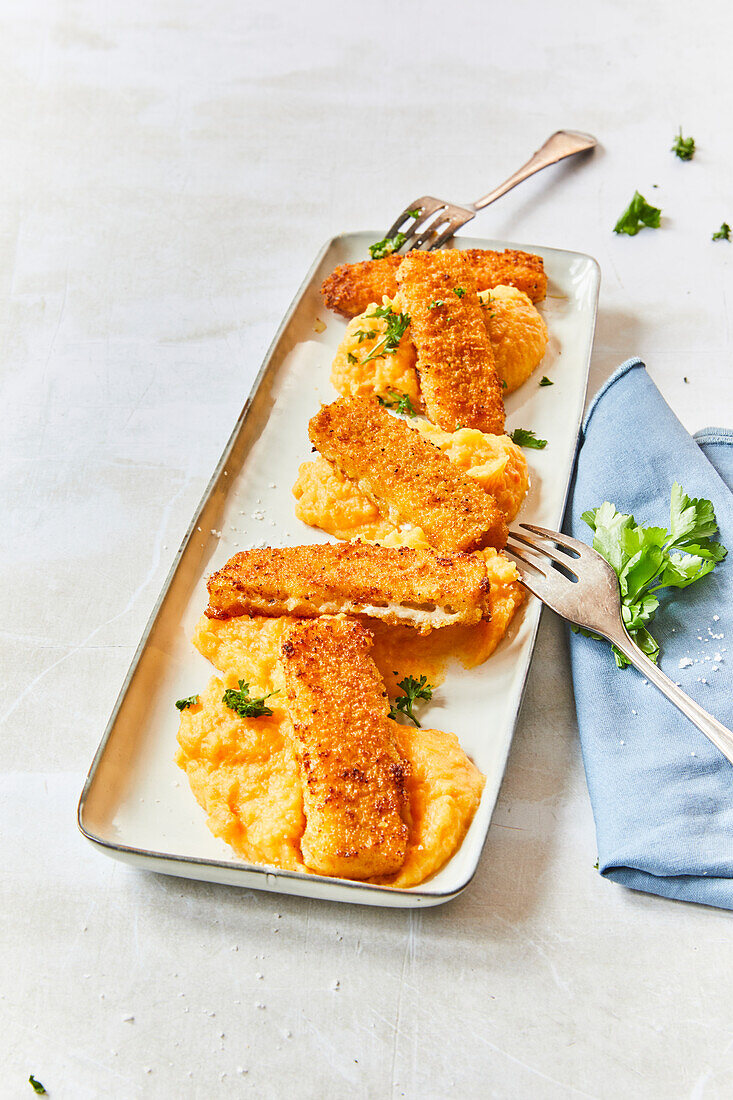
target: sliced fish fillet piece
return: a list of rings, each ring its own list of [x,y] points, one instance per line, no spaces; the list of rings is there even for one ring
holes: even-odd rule
[[[442,553],[405,547],[389,548],[359,543],[256,549],[239,552],[208,579],[209,605],[205,615],[216,620],[242,615],[253,615],[310,617],[342,613],[366,615],[393,624],[405,623],[424,631],[460,623],[473,623],[489,616],[489,582],[483,556],[464,553]]]
[[[404,259],[397,272],[400,300],[403,308],[411,317],[410,334],[416,350],[421,393],[430,420],[451,433],[464,426],[497,435],[504,433],[505,415],[501,381],[495,367],[493,351],[472,268],[459,250],[443,250],[435,252],[413,252]]]
[[[409,831],[404,818],[407,806],[406,779],[409,768],[397,749],[393,723],[388,716],[388,699],[385,686],[370,655],[373,635],[357,621],[338,617],[323,617],[295,623],[284,630],[281,661],[285,687],[285,705],[293,733],[293,742],[301,773],[306,826],[300,843],[306,867],[322,874],[357,879],[397,872],[404,862]]]
[[[397,270],[405,257],[401,255],[391,255],[381,259],[340,265],[324,281],[321,289],[327,307],[349,318],[363,312],[371,303],[381,303],[383,295],[393,297],[397,291]],[[541,300],[546,296],[547,281],[542,258],[536,255],[516,250],[497,251],[465,248],[461,253],[473,269],[478,289],[485,290],[500,285],[514,286],[526,293],[534,303]]]
[[[488,546],[500,549],[506,544],[507,530],[505,518],[496,501],[434,446],[371,398],[346,397],[323,407],[309,422],[309,434],[311,441],[324,458],[357,484],[358,488],[376,504],[382,514],[397,525],[408,523],[422,528],[429,544],[439,551],[472,550]]]

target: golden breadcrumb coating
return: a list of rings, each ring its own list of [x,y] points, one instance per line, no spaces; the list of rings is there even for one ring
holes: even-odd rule
[[[424,418],[405,419],[406,424],[417,431],[432,444],[437,447],[457,466],[478,482],[484,490],[494,497],[509,523],[516,517],[529,487],[529,476],[527,460],[521,448],[506,435],[485,434],[475,429],[464,428],[452,433],[444,431]]]
[[[400,255],[391,255],[384,258],[339,266],[323,281],[322,291],[327,307],[349,318],[365,311],[371,303],[381,301],[384,295],[393,298],[397,291],[396,272],[404,257]],[[523,291],[535,302],[542,300],[546,295],[547,281],[542,258],[534,254],[508,249],[501,252],[477,249],[464,249],[462,254],[473,268],[478,290],[489,289],[500,284],[514,286]]]
[[[506,384],[503,392],[506,396],[519,388],[529,377],[539,364],[545,353],[549,339],[546,323],[526,294],[516,288],[505,286],[498,286],[490,290],[482,291],[479,295],[494,355],[495,366],[500,379]]]
[[[455,734],[433,729],[414,729],[399,725],[396,735],[397,744],[402,756],[410,763],[406,784],[409,801],[409,839],[404,863],[396,875],[379,877],[376,882],[402,888],[414,887],[439,870],[459,848],[478,807],[485,782],[484,777],[464,752]]]
[[[429,549],[389,548],[359,543],[321,544],[295,547],[254,549],[235,554],[223,567],[208,579],[209,600],[206,616],[222,619],[244,614],[252,615],[312,617],[342,613],[366,616],[394,624],[406,623],[424,631],[460,623],[476,622],[489,614],[489,583],[483,558],[463,553],[439,554]]]
[[[405,787],[408,765],[396,747],[395,724],[390,720],[387,693],[370,653],[373,635],[360,624],[347,618],[325,617],[300,621],[284,630],[281,655],[285,689],[285,707],[293,729],[293,742],[300,769],[306,825],[300,842],[305,866],[321,874],[357,879],[395,873],[404,863],[409,831],[404,819],[408,795]]]
[[[504,516],[494,499],[458,469],[440,451],[371,399],[350,396],[323,407],[309,422],[309,437],[322,456],[356,484],[394,524],[410,523],[423,529],[430,545],[439,550],[470,550],[490,545],[500,548],[506,543],[507,530]]]
[[[334,358],[331,371],[331,382],[335,389],[344,396],[373,394],[381,396],[406,395],[410,400],[413,408],[416,412],[421,406],[418,377],[415,368],[416,354],[408,326],[393,354],[384,354],[364,362],[384,335],[387,327],[386,320],[375,315],[376,304],[372,302],[365,312],[351,320]],[[398,303],[385,297],[382,304],[398,313],[401,308]],[[364,338],[362,334],[372,332],[375,336]]]
[[[502,639],[516,611],[526,597],[515,566],[503,553],[492,549],[485,549],[479,553],[484,559],[490,583],[489,598],[491,617],[475,624],[453,626],[423,634],[408,626],[394,626],[372,619],[368,625],[374,636],[372,655],[391,697],[403,694],[397,685],[405,677],[426,674],[433,685],[442,683],[448,661],[457,660],[468,669],[484,662]],[[287,617],[240,616],[225,620],[211,619],[201,615],[192,638],[195,648],[221,672],[235,674],[249,682],[251,694],[256,697],[283,687],[278,675],[278,658],[283,630],[297,620]],[[268,701],[277,712],[281,695]]]
[[[241,617],[225,621],[201,618],[194,637],[195,645],[226,677],[213,679],[196,704],[181,714],[179,765],[187,772],[194,794],[206,811],[209,828],[245,860],[295,870],[306,870],[299,846],[304,829],[303,790],[290,728],[283,705],[283,680],[278,658],[283,630],[294,621],[286,618]],[[407,761],[406,787],[408,799],[403,816],[409,831],[405,860],[397,873],[368,880],[405,888],[416,885],[440,869],[459,847],[479,801],[483,779],[449,732],[392,725],[399,754]],[[501,600],[491,622],[455,627],[422,635],[408,628],[377,623],[372,654],[392,697],[403,693],[396,683],[404,676],[427,674],[432,685],[441,682],[443,666],[456,655],[470,667],[488,655],[483,633],[494,630],[502,615]],[[254,685],[253,696],[280,688],[280,694],[268,699],[274,716],[243,720],[221,702],[225,687],[235,687],[239,678]],[[492,600],[502,585],[500,573],[492,573]],[[503,563],[507,570],[514,566],[493,550],[481,553]]]
[[[390,541],[399,528],[380,514],[376,504],[360,490],[355,483],[318,455],[314,460],[302,463],[292,492],[296,499],[295,514],[302,522],[325,531],[339,539],[379,540],[388,545],[405,545],[405,528],[401,530],[399,543]],[[494,497],[509,523],[517,516],[529,486],[528,464],[523,451],[507,436],[488,435],[473,429],[461,429],[453,434],[445,432],[425,419],[405,418],[404,423],[421,434]],[[419,533],[418,541],[408,544],[417,546],[428,546],[423,530],[417,527],[410,530]]]
[[[352,320],[334,358],[331,373],[331,381],[335,389],[344,396],[376,394],[380,396],[406,394],[416,412],[422,409],[419,378],[415,367],[416,355],[409,325],[393,356],[385,356],[364,362],[370,348],[377,342],[377,336],[368,344],[356,335],[378,325],[377,332],[381,334],[386,327],[385,319],[372,317],[377,303],[371,303],[365,312]],[[503,389],[504,396],[515,391],[534,371],[544,356],[548,341],[548,333],[544,319],[526,295],[515,287],[497,286],[491,290],[481,291],[479,297],[494,356],[494,362],[498,376],[506,385]],[[399,298],[392,300],[385,298],[383,303],[398,311],[402,308]]]
[[[496,434],[503,434],[505,417],[501,382],[495,369],[492,349],[472,269],[459,251],[446,250],[434,252],[413,252],[404,259],[397,272],[400,299],[411,320],[411,337],[416,349],[421,392],[429,418],[445,430],[454,431],[461,427],[469,427]]]

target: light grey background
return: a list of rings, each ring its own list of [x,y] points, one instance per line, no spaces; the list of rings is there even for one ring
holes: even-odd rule
[[[476,197],[509,174],[555,128],[592,130],[604,145],[591,163],[548,170],[480,216],[471,232],[589,252],[602,264],[603,286],[590,392],[625,358],[638,353],[687,427],[730,421],[732,245],[709,240],[724,218],[733,223],[729,6],[725,3],[544,3],[296,3],[6,0],[0,11],[0,351],[2,358],[2,676],[0,1096],[27,1097],[32,1071],[55,1098],[138,1097],[657,1097],[724,1098],[733,1095],[733,937],[730,914],[626,892],[596,875],[594,831],[580,760],[563,628],[545,618],[507,775],[479,873],[466,894],[445,908],[410,914],[299,901],[133,872],[90,850],[76,832],[75,809],[83,778],[156,595],[274,329],[318,248],[332,233],[387,224],[404,203],[425,192],[461,199]],[[636,187],[664,211],[662,229],[630,239],[610,232]],[[699,141],[695,161],[683,165],[668,150],[679,123]]]

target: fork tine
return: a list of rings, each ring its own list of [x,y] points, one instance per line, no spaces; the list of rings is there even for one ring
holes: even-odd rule
[[[509,536],[527,546],[540,555],[545,556],[560,565],[574,576],[578,576],[577,570],[573,568],[573,563],[578,560],[565,554],[561,554],[554,550],[539,544],[516,531],[512,531]]]
[[[523,556],[519,550],[511,547],[507,544],[504,548],[503,552],[515,562],[515,564],[519,564],[524,567],[533,570],[542,577],[546,577],[545,573],[539,565]]]
[[[410,246],[413,249],[419,249],[430,239],[445,222],[450,220],[443,211],[436,213],[435,217],[427,223],[423,231],[416,238]],[[429,250],[435,246],[431,243],[429,246]]]
[[[406,207],[401,213],[385,235],[385,237],[393,237],[407,221],[410,232],[405,232],[408,240],[413,237],[416,229],[424,220],[437,210],[445,207],[445,203],[430,196],[424,196]],[[418,218],[413,218],[410,212],[417,209],[421,210]]]
[[[585,543],[564,534],[531,524],[524,523],[520,523],[519,526],[524,529],[555,542],[556,545],[573,550],[581,556],[591,548]]]
[[[462,223],[455,218],[452,218],[445,229],[440,234],[431,246],[431,250],[435,250],[440,248],[451,238]]]

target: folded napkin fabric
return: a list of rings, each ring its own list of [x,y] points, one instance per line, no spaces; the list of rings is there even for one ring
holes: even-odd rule
[[[600,872],[606,877],[636,890],[733,909],[733,766],[665,697],[633,668],[617,669],[609,644],[571,633],[570,652],[581,745],[596,826]],[[716,513],[720,540],[732,552],[713,572],[688,588],[663,595],[651,630],[661,646],[660,666],[681,687],[726,726],[733,727],[733,431],[712,428],[691,437],[665,403],[639,358],[623,363],[594,399],[586,418],[565,520],[565,531],[590,544],[593,534],[580,515],[607,500],[642,524],[668,526],[670,491],[676,480],[690,497],[711,499]]]

